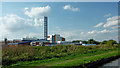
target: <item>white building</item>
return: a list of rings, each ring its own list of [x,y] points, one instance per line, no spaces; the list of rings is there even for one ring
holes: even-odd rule
[[[48,40],[52,43],[57,43],[59,41],[65,41],[65,38],[62,37],[58,34],[51,34],[53,35],[49,35],[47,38],[47,40]]]
[[[25,40],[37,40],[37,38],[35,37],[31,38],[27,37],[22,39]]]

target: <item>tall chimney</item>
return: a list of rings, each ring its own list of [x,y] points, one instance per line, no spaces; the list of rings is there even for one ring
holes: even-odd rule
[[[47,18],[48,17],[44,16],[44,39],[47,40],[47,32],[48,34],[47,29]]]

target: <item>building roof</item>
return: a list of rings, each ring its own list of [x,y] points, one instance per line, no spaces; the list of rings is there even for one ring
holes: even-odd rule
[[[8,45],[13,45],[22,44],[30,42],[28,41],[24,41],[24,42],[12,43],[8,43]]]

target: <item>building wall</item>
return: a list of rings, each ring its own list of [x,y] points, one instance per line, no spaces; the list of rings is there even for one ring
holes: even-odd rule
[[[62,38],[62,41],[65,41],[65,38]]]
[[[47,40],[50,40],[50,43],[56,43],[58,41],[65,41],[65,38],[62,37],[58,34],[53,34],[49,36],[48,35]]]

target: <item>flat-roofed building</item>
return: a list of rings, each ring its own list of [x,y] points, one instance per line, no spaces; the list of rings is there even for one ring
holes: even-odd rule
[[[57,43],[57,41],[65,41],[65,38],[61,37],[59,34],[51,34],[53,35],[49,35],[47,38],[47,40],[51,41],[49,42],[52,43]]]

